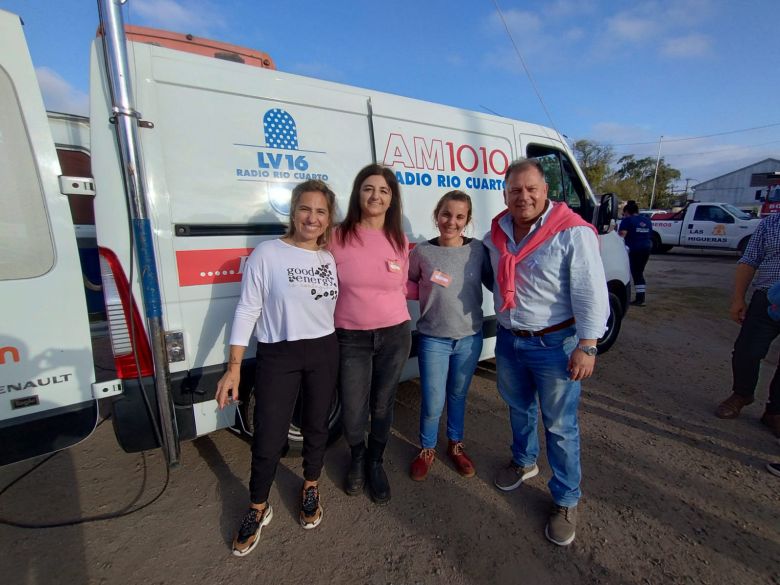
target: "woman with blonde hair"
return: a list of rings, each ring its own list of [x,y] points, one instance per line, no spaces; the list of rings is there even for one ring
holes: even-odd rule
[[[260,243],[245,262],[240,298],[236,309],[230,340],[228,368],[218,384],[216,399],[220,408],[238,399],[241,363],[252,332],[257,336],[254,421],[249,509],[243,518],[232,545],[233,555],[244,556],[256,548],[261,529],[272,520],[273,511],[268,499],[278,463],[286,445],[288,429],[299,393],[301,397],[303,445],[303,482],[299,520],[304,530],[319,526],[323,516],[318,484],[328,437],[328,418],[336,387],[339,353],[333,318],[338,292],[335,260],[324,247],[328,240],[336,215],[335,195],[328,185],[318,180],[310,180],[296,186],[292,192],[289,227],[284,237]]]

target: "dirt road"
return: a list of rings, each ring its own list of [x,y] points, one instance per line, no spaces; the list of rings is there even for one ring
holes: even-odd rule
[[[712,409],[730,391],[730,350],[738,329],[726,314],[736,255],[674,253],[651,258],[648,271],[648,307],[631,310],[616,347],[598,360],[596,376],[584,385],[582,409],[584,493],[576,542],[564,550],[546,542],[543,533],[549,501],[546,483],[550,474],[545,458],[540,459],[541,474],[513,493],[501,493],[492,486],[493,470],[508,459],[510,435],[506,409],[496,391],[490,362],[480,369],[471,390],[467,415],[467,447],[477,466],[477,478],[461,479],[445,459],[437,461],[427,482],[415,484],[407,476],[408,464],[416,453],[419,388],[417,381],[405,383],[399,392],[394,433],[386,458],[394,495],[390,505],[379,509],[365,497],[349,498],[339,489],[349,455],[342,439],[329,449],[322,486],[325,517],[320,528],[304,532],[297,523],[301,459],[284,459],[270,498],[276,514],[256,551],[242,560],[231,557],[228,543],[247,502],[248,443],[226,431],[182,446],[183,467],[172,472],[166,492],[151,505],[128,517],[76,526],[35,530],[0,526],[0,575],[7,584],[243,584],[248,583],[408,585],[436,583],[459,584],[780,584],[780,480],[763,470],[766,460],[780,460],[780,446],[758,422],[777,355],[776,346],[763,370],[759,398],[737,421],[719,421]],[[0,517],[26,523],[53,523],[72,518],[119,512],[153,499],[166,478],[160,454],[128,455],[118,449],[108,422],[82,444],[47,461],[0,495]],[[35,461],[0,468],[0,490],[31,468]]]

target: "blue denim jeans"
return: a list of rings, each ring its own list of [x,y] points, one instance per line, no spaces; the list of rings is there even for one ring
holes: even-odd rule
[[[570,354],[577,346],[576,328],[574,326],[539,337],[520,338],[499,326],[496,345],[496,360],[499,393],[508,405],[513,438],[511,449],[514,462],[522,466],[529,466],[536,462],[540,448],[537,432],[537,402],[541,410],[546,439],[548,461],[552,471],[552,477],[548,484],[553,499],[556,504],[569,507],[576,505],[581,495],[580,438],[577,413],[581,387],[579,382],[571,381],[567,369]]]
[[[418,341],[418,356],[422,393],[420,423],[420,443],[423,448],[435,448],[437,441],[439,421],[446,401],[447,407],[447,435],[450,440],[459,441],[463,440],[466,397],[482,348],[483,340],[481,331],[476,334],[460,339],[435,337],[419,334]]]

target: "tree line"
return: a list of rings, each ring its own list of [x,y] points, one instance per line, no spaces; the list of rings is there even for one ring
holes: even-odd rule
[[[635,200],[640,207],[649,208],[656,169],[656,157],[637,158],[634,154],[624,155],[617,159],[612,146],[581,138],[573,144],[573,150],[578,162],[594,192],[599,193],[615,192],[622,201]],[[653,208],[669,208],[678,203],[679,195],[674,194],[673,185],[681,176],[681,172],[667,164],[662,156],[658,162],[658,168]]]

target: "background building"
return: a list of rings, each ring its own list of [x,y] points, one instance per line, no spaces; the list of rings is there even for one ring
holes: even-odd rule
[[[768,158],[753,164],[712,179],[703,182],[693,186],[693,199],[700,201],[723,202],[732,204],[738,207],[760,207],[760,201],[756,198],[760,195],[767,196],[767,187],[751,187],[751,176],[755,173],[766,173],[780,171],[780,159]]]

